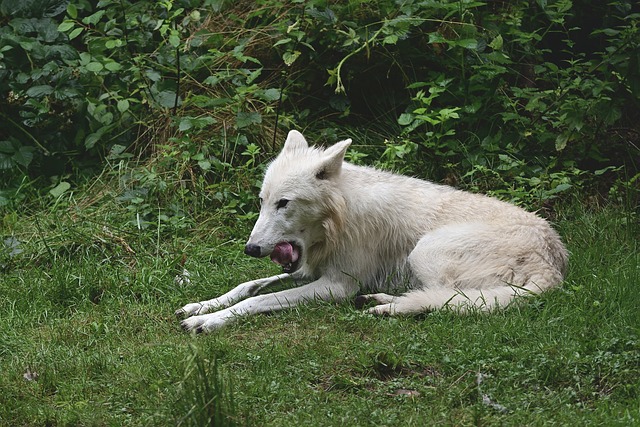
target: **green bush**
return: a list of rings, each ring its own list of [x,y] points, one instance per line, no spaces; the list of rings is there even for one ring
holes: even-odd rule
[[[15,205],[39,188],[60,192],[59,183],[74,182],[104,169],[115,172],[124,163],[142,160],[144,171],[119,176],[124,191],[135,190],[139,196],[120,199],[127,204],[143,195],[151,221],[177,187],[186,202],[206,194],[203,208],[223,208],[234,214],[249,214],[255,208],[252,196],[263,162],[273,155],[287,128],[303,128],[316,142],[329,143],[347,134],[357,137],[351,160],[367,162],[494,193],[521,203],[541,206],[559,195],[597,183],[605,191],[622,175],[631,183],[638,170],[638,104],[640,85],[638,12],[631,1],[604,2],[554,1],[481,2],[468,0],[435,2],[404,1],[286,2],[263,0],[257,2],[197,1],[5,1],[0,2],[0,115],[5,125],[0,130],[0,173],[9,185],[0,190],[0,205]]]
[[[311,62],[318,61],[329,73],[327,83],[335,88],[335,94],[324,94],[346,123],[369,127],[373,123],[389,123],[389,116],[395,118],[400,129],[390,126],[381,132],[388,140],[376,153],[384,165],[405,170],[423,171],[428,164],[428,175],[484,190],[495,189],[504,196],[523,203],[543,203],[564,192],[590,184],[596,171],[599,181],[604,173],[622,166],[637,174],[638,142],[637,118],[640,72],[638,65],[638,13],[633,13],[631,2],[598,3],[587,5],[603,11],[599,26],[583,29],[594,21],[583,9],[586,5],[561,1],[515,2],[489,4],[471,1],[449,2],[405,2],[398,8],[391,2],[367,2],[359,4],[361,16],[354,12],[355,2],[343,7],[332,6],[319,16],[332,16],[333,31],[327,31],[309,55]],[[620,136],[619,129],[628,126],[632,137]],[[336,49],[342,58],[335,59]]]

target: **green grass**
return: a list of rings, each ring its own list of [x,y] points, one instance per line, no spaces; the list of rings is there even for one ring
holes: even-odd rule
[[[0,252],[0,391],[0,426],[73,425],[203,425],[212,416],[219,423],[268,426],[335,425],[417,426],[432,425],[640,425],[640,256],[637,226],[620,210],[609,208],[593,212],[574,207],[561,210],[556,224],[571,252],[570,271],[563,287],[491,315],[460,316],[442,311],[417,318],[378,318],[363,314],[348,304],[317,303],[283,312],[244,319],[214,334],[197,336],[184,333],[172,313],[185,303],[213,297],[246,280],[278,271],[276,266],[241,255],[247,224],[229,229],[219,226],[215,217],[190,231],[151,230],[140,232],[118,223],[118,211],[97,220],[97,215],[67,216],[60,207],[22,217],[11,213],[5,216],[1,240],[14,236],[20,243],[21,253]],[[193,283],[179,286],[172,281],[184,252]]]

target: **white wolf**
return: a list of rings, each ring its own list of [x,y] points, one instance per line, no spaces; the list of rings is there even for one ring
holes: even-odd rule
[[[448,306],[461,311],[471,308],[486,310],[506,305],[517,295],[537,293],[559,284],[563,279],[567,263],[567,252],[558,235],[545,220],[516,206],[485,196],[464,192],[453,188],[345,162],[343,157],[352,140],[341,141],[325,150],[309,146],[300,132],[290,131],[281,154],[267,168],[260,194],[261,211],[245,248],[246,254],[256,257],[268,256],[283,267],[283,274],[244,283],[218,298],[186,305],[175,313],[187,318],[181,322],[185,329],[208,332],[227,324],[240,316],[283,309],[314,299],[342,301],[364,291],[358,301],[376,304],[367,311],[374,314],[399,314],[424,312]],[[308,284],[278,292],[256,295],[266,286],[288,278],[308,280]],[[405,291],[397,297],[381,291]]]

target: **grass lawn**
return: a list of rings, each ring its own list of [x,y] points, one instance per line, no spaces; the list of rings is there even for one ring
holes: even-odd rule
[[[278,272],[277,266],[241,255],[248,225],[222,229],[215,215],[186,232],[152,227],[142,231],[115,221],[119,213],[83,213],[62,207],[25,214],[7,213],[3,220],[0,247],[0,422],[1,426],[203,425],[202,411],[213,398],[228,423],[271,426],[578,425],[640,425],[640,257],[637,218],[611,207],[592,212],[575,206],[561,209],[555,223],[571,252],[569,275],[561,288],[490,315],[459,316],[449,312],[436,312],[417,318],[378,318],[362,313],[349,304],[316,303],[292,310],[244,319],[212,335],[191,335],[183,332],[172,312],[186,303],[217,296],[242,281]],[[178,285],[173,280],[184,253],[192,283]]]

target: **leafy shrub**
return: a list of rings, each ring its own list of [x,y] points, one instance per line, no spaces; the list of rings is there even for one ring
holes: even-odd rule
[[[37,185],[55,187],[61,180],[81,177],[103,168],[142,159],[144,171],[118,176],[123,186],[121,201],[153,223],[166,214],[157,210],[174,196],[176,187],[186,205],[198,208],[217,207],[235,215],[250,215],[255,206],[252,195],[261,165],[276,151],[278,129],[303,128],[318,142],[331,142],[349,132],[360,136],[350,158],[359,161],[365,157],[376,164],[496,193],[521,203],[540,205],[566,192],[606,180],[609,185],[616,179],[615,171],[636,175],[640,131],[636,128],[640,83],[638,15],[631,1],[585,3],[575,0],[492,2],[351,1],[334,3],[317,0],[290,3],[270,0],[243,2],[181,0],[172,2],[124,1],[16,1],[1,2],[0,57],[0,113],[6,125],[0,131],[0,173],[10,184],[0,195],[0,204],[18,203],[35,178],[50,177]],[[596,20],[586,10],[599,10]],[[204,196],[203,204],[189,203]]]
[[[543,203],[574,187],[580,188],[589,183],[591,172],[611,171],[623,165],[637,171],[637,128],[627,141],[617,137],[616,127],[632,125],[637,115],[639,67],[635,65],[639,45],[638,26],[639,14],[631,11],[631,2],[597,3],[604,12],[601,24],[612,27],[577,28],[590,23],[580,4],[559,0],[551,2],[516,2],[487,4],[479,2],[404,2],[398,9],[390,2],[365,2],[360,10],[369,17],[352,20],[354,4],[342,7],[333,5],[322,16],[331,16],[334,31],[319,42],[339,47],[332,49],[342,53],[342,60],[331,59],[321,67],[329,70],[327,83],[335,87],[335,97],[348,97],[341,102],[329,102],[329,107],[336,106],[341,115],[362,126],[377,122],[388,122],[389,111],[395,113],[400,130],[389,127],[382,157],[387,166],[418,171],[429,165],[430,175],[480,189],[495,188],[508,198],[525,203]],[[309,55],[312,61],[323,61],[331,47],[318,45]],[[373,108],[366,112],[356,106],[366,103],[374,108],[381,100],[394,100],[382,114]],[[584,43],[585,31],[591,31],[590,42],[582,51],[573,49],[577,44]]]

